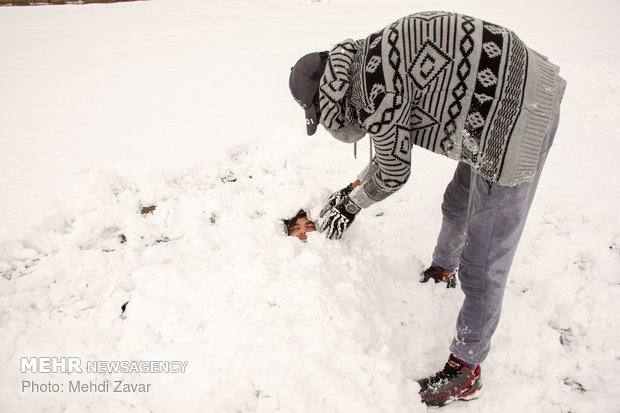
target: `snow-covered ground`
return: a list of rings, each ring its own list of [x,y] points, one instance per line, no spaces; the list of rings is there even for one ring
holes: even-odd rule
[[[445,412],[620,412],[620,314],[615,306],[620,300],[620,135],[617,128],[620,88],[616,1],[525,1],[510,3],[483,0],[461,1],[155,0],[144,2],[77,6],[0,7],[0,216],[0,410],[4,412],[164,411],[217,412],[423,412],[415,380],[434,372],[445,363],[462,292],[439,285],[419,284],[418,273],[429,261],[439,227],[441,196],[456,164],[420,149],[414,152],[413,179],[397,194],[363,212],[342,240],[334,243],[313,232],[307,245],[284,235],[279,220],[306,206],[315,217],[327,195],[349,183],[367,162],[367,140],[362,141],[357,161],[350,147],[333,140],[323,131],[307,138],[302,113],[288,92],[288,69],[302,55],[350,37],[359,39],[410,12],[441,9],[466,13],[513,28],[521,38],[559,64],[568,84],[560,125],[511,274],[501,322],[483,370],[486,391],[479,400],[447,406]],[[21,357],[79,357],[84,365],[89,361],[187,361],[185,373],[21,373]],[[109,380],[109,392],[69,392],[69,382],[102,384]],[[114,393],[114,380],[150,386],[148,392]],[[63,392],[31,392],[28,383],[59,385]]]

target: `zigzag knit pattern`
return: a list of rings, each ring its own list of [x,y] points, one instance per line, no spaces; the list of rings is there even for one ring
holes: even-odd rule
[[[412,145],[416,145],[470,165],[477,173],[490,182],[511,186],[531,180],[534,174],[542,139],[557,110],[554,100],[561,91],[557,67],[529,48],[510,30],[469,16],[445,12],[424,12],[407,16],[362,40],[347,40],[337,45],[332,51],[320,86],[321,122],[327,129],[335,131],[351,122],[357,123],[371,135],[377,153],[373,163],[364,175],[365,179],[351,197],[364,207],[383,199],[403,186],[410,174]]]

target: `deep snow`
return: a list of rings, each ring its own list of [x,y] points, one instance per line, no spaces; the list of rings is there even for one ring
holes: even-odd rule
[[[302,113],[290,97],[287,85],[289,67],[305,52],[324,49],[347,37],[359,38],[410,12],[433,9],[460,11],[511,27],[527,42],[559,64],[568,83],[560,125],[509,280],[501,322],[483,370],[486,389],[480,400],[445,407],[446,412],[619,412],[620,402],[616,386],[620,379],[620,317],[614,306],[620,298],[620,210],[617,119],[620,82],[615,16],[620,7],[614,2],[521,2],[513,6],[491,1],[383,1],[249,1],[156,0],[106,5],[0,8],[0,117],[2,216],[0,239],[0,409],[9,412],[70,411],[345,412],[422,412],[414,379],[433,373],[445,363],[462,292],[419,283],[417,274],[428,263],[439,227],[441,197],[455,163],[420,149],[414,152],[413,178],[401,192],[363,212],[342,240],[334,243],[313,232],[307,245],[283,235],[280,221],[304,205],[316,216],[327,195],[350,182],[367,162],[367,140],[362,141],[356,161],[349,146],[334,141],[324,132],[305,137]],[[186,374],[72,374],[20,373],[20,356],[81,357],[83,361],[188,360]],[[150,393],[68,393],[68,380],[152,383]],[[47,394],[22,391],[22,381],[65,384],[65,393]]]

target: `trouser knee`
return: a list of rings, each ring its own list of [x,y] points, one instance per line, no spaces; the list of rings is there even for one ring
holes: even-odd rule
[[[466,220],[467,214],[467,198],[464,196],[459,194],[454,191],[447,190],[444,195],[443,201],[441,206],[443,217],[454,223],[462,223]]]

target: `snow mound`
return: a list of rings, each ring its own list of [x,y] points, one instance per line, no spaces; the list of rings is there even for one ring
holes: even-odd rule
[[[328,241],[315,231],[306,245],[284,234],[281,220],[305,206],[315,218],[325,197],[348,182],[346,178],[363,161],[343,160],[332,142],[275,138],[233,149],[224,159],[201,167],[164,172],[88,171],[92,192],[40,228],[27,240],[0,243],[2,329],[0,351],[4,411],[45,411],[52,404],[67,411],[82,411],[87,408],[140,411],[180,408],[187,411],[394,412],[426,411],[418,400],[416,379],[432,373],[443,365],[462,295],[459,290],[418,283],[418,274],[428,259],[438,227],[428,224],[429,216],[439,224],[438,204],[421,204],[416,196],[393,197],[365,211],[341,242]],[[601,412],[619,402],[612,387],[618,376],[618,358],[607,360],[608,343],[616,341],[618,320],[608,314],[618,296],[617,274],[601,270],[618,264],[620,239],[601,239],[592,234],[605,225],[605,220],[589,221],[580,209],[557,208],[542,209],[525,235],[528,247],[517,258],[506,297],[504,314],[485,373],[490,396],[468,404],[454,404],[449,411],[465,411],[469,407],[515,411],[579,411],[595,404]],[[186,360],[189,366],[184,374],[21,374],[18,367],[20,358],[42,355],[99,360]],[[71,380],[116,381],[153,384],[151,393],[93,394],[32,394],[19,390],[23,380],[65,383]],[[304,156],[309,152],[331,154],[320,158]],[[546,252],[557,247],[563,250],[547,259]]]

